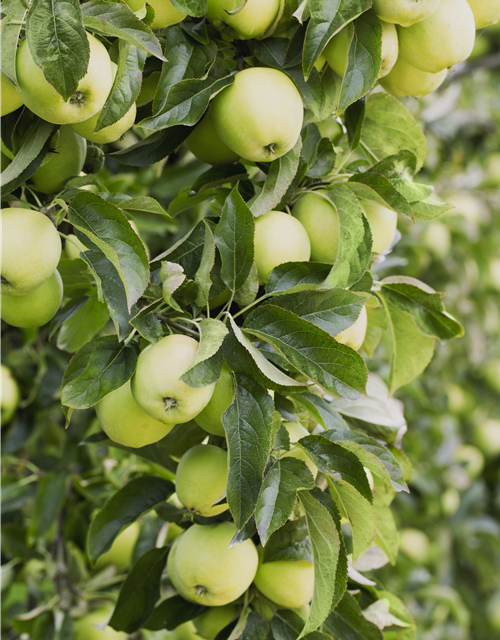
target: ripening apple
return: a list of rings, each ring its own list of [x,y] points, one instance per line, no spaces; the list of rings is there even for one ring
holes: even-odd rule
[[[315,479],[318,472],[318,469],[307,453],[299,447],[294,447],[292,446],[288,452],[284,453],[282,457],[292,457],[300,460],[304,462]],[[285,421],[282,423],[288,433],[291,446],[302,438],[309,435],[309,433],[305,427],[298,422],[291,422]]]
[[[363,306],[359,316],[355,322],[351,326],[337,334],[335,338],[338,342],[347,346],[357,351],[362,345],[366,336],[367,326],[367,312],[365,306]]]
[[[307,604],[312,600],[314,589],[314,565],[306,560],[292,561],[285,560],[262,563],[263,548],[259,548],[259,565],[253,583],[264,596],[281,607],[297,609]]]
[[[232,603],[227,605],[216,607],[212,607],[200,615],[194,618],[193,622],[197,632],[200,636],[206,640],[214,640],[220,631],[229,625],[238,615],[238,607]]]
[[[219,524],[202,526],[196,524],[192,526],[175,540],[169,553],[167,567],[171,581],[181,596],[190,601],[209,606],[221,606],[231,603],[239,597],[248,589],[254,578],[258,567],[258,552],[250,539],[229,548],[230,543],[236,531],[236,526],[230,522],[224,522]]]
[[[1,76],[0,95],[0,116],[2,117],[20,108],[23,104],[16,90],[14,83],[2,72],[0,72]]]
[[[437,8],[431,16],[407,28],[399,27],[398,31],[400,55],[412,66],[426,72],[435,74],[468,58],[474,48],[475,34],[475,26],[473,13],[471,8],[466,0],[441,0]]]
[[[191,512],[206,517],[212,517],[229,509],[227,503],[215,504],[226,491],[228,469],[227,452],[217,446],[206,444],[200,444],[189,449],[180,459],[176,472],[176,491],[179,501]]]
[[[425,564],[429,558],[430,550],[430,542],[428,536],[422,531],[416,529],[408,528],[402,530],[400,534],[400,548],[415,564],[420,565]]]
[[[454,461],[464,468],[469,476],[472,480],[476,479],[480,474],[484,467],[484,457],[481,451],[476,447],[472,445],[467,445],[465,444],[458,447],[454,454]]]
[[[373,9],[375,14],[384,21],[397,24],[406,27],[423,20],[431,15],[438,7],[440,0],[373,0]]]
[[[128,634],[116,631],[107,625],[104,630],[100,631],[96,626],[109,621],[114,607],[110,605],[99,606],[97,610],[78,619],[74,620],[73,628],[75,640],[127,640]]]
[[[76,92],[66,101],[59,95],[55,89],[46,79],[42,70],[38,67],[33,59],[26,39],[21,42],[17,53],[16,66],[20,92],[20,97],[25,105],[34,113],[44,120],[56,124],[69,124],[86,120],[102,109],[110,92],[113,83],[113,79],[110,58],[106,49],[102,43],[92,35],[87,34],[90,48],[90,57],[86,75],[79,82]]]
[[[0,396],[1,418],[1,425],[4,426],[11,420],[17,409],[20,399],[20,392],[19,387],[9,368],[1,364],[1,383]]]
[[[216,382],[213,394],[210,400],[206,406],[195,418],[196,423],[203,429],[209,433],[220,436],[225,436],[225,431],[222,422],[222,415],[233,401],[234,391],[234,384],[231,370],[227,364],[224,364],[221,371],[221,378]]]
[[[271,211],[256,218],[255,223],[254,258],[257,269],[260,284],[264,284],[275,267],[286,262],[294,262],[309,261],[311,253],[311,244],[307,232],[298,219],[283,212]]]
[[[5,208],[0,210],[0,218],[2,231],[1,292],[3,296],[19,296],[27,294],[37,288],[49,278],[56,268],[61,256],[61,240],[56,228],[48,217],[37,211],[20,208]]]
[[[481,29],[496,23],[500,20],[500,0],[467,0],[473,12],[476,29]]]
[[[338,143],[342,137],[344,133],[343,128],[339,121],[333,116],[331,116],[320,122],[316,123],[322,137],[330,139],[335,146]]]
[[[166,637],[169,638],[171,637],[175,640],[200,640],[200,636],[197,634],[196,629],[192,620],[179,625]]]
[[[484,453],[486,456],[493,457],[500,454],[500,420],[496,419],[488,419],[476,425],[474,432],[474,440]]]
[[[306,193],[298,199],[292,209],[292,215],[299,220],[305,229],[309,238],[311,247],[311,260],[328,264],[334,264],[338,253],[340,229],[338,214],[332,202],[325,196],[323,191]]]
[[[180,22],[187,16],[183,13],[175,8],[169,0],[147,0],[147,3],[154,9],[155,15],[153,22],[150,26],[152,30],[162,29]]]
[[[150,102],[154,99],[158,85],[161,73],[160,71],[153,71],[148,77],[143,78],[140,92],[136,100],[136,106],[142,106]]]
[[[66,238],[65,248],[64,250],[66,255],[68,259],[76,259],[80,258],[80,253],[88,250],[88,248],[78,239],[76,235],[72,234],[68,234]]]
[[[120,573],[131,567],[133,551],[140,533],[140,527],[139,522],[135,521],[118,534],[109,550],[100,556],[97,561],[95,567],[98,570],[110,564],[114,564]]]
[[[30,179],[35,190],[47,194],[53,194],[63,190],[65,181],[72,177],[78,176],[82,170],[85,162],[87,147],[86,140],[69,126],[62,126],[59,131],[59,135],[52,138],[54,142],[43,164]]]
[[[63,283],[59,273],[56,269],[51,276],[36,289],[22,296],[17,296],[1,295],[1,308],[0,313],[2,320],[13,326],[21,328],[34,328],[43,326],[53,318],[57,312],[62,302],[63,296]]]
[[[234,82],[216,95],[211,104],[211,114],[213,123],[218,136],[230,149],[244,159],[259,162],[270,162],[282,156],[294,147],[300,135],[303,121],[303,107],[302,98],[294,83],[286,74],[275,69],[252,67],[239,72],[234,77]]]
[[[397,223],[397,213],[373,200],[360,199],[359,202],[365,214],[369,224],[372,235],[372,253],[381,254],[390,246],[394,239]]]
[[[242,9],[236,13],[231,13],[235,8],[237,0],[208,0],[208,6],[207,17],[209,21],[216,29],[225,33],[234,38],[243,40],[257,38],[262,35],[272,26],[279,15],[280,9],[280,0],[247,0]]]
[[[403,58],[399,56],[391,71],[385,77],[380,79],[380,85],[390,94],[397,97],[404,97],[408,96],[421,97],[433,92],[444,82],[448,74],[448,70],[444,69],[437,73],[429,73],[416,68],[411,65]]]
[[[239,158],[219,137],[216,132],[212,120],[211,109],[208,109],[202,120],[196,126],[193,131],[186,140],[186,144],[193,155],[200,161],[216,166],[230,164],[236,162]]]
[[[195,417],[208,403],[213,393],[215,383],[201,388],[192,388],[179,379],[191,364],[196,355],[199,343],[190,337],[178,334],[174,334],[163,338],[156,343],[143,350],[139,356],[136,371],[132,378],[131,387],[133,395],[138,405],[151,417],[168,425],[173,425],[187,422]]]
[[[139,448],[158,441],[165,437],[172,428],[173,424],[166,425],[162,422],[154,419],[144,412],[135,400],[131,390],[130,380],[123,385],[103,398],[95,407],[101,427],[109,438],[113,441],[131,448]]]

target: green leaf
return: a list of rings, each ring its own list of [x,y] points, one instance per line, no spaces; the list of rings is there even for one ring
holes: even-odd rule
[[[311,393],[304,393],[294,394],[293,399],[305,408],[313,417],[318,423],[326,429],[348,429],[348,425],[337,411],[334,410],[331,405],[322,398]]]
[[[375,494],[374,505],[374,509],[377,531],[375,542],[386,554],[391,564],[395,565],[399,549],[399,534],[391,509],[379,498]]]
[[[165,218],[169,218],[168,214],[159,202],[153,198],[148,196],[140,196],[136,198],[128,198],[124,199],[119,203],[115,203],[120,209],[132,215],[141,214],[156,214],[164,217]]]
[[[193,278],[195,275],[200,265],[204,249],[205,239],[205,223],[202,220],[177,242],[161,254],[155,257],[152,264],[168,257],[170,262],[176,262],[180,264],[184,270],[187,278]]]
[[[365,99],[363,98],[348,106],[345,112],[344,122],[347,132],[349,142],[351,149],[356,149],[360,143],[362,128],[365,116]]]
[[[241,308],[245,307],[253,302],[256,298],[258,293],[259,287],[258,273],[255,261],[251,267],[249,276],[243,285],[235,291],[234,300]]]
[[[364,618],[362,611],[354,597],[350,593],[345,593],[343,598],[337,607],[328,617],[325,623],[326,630],[338,638],[343,638],[350,640],[383,640],[383,634],[375,625]]]
[[[314,480],[306,465],[301,461],[292,457],[287,457],[277,461],[271,468],[267,474],[262,485],[256,508],[256,518],[257,528],[262,544],[265,545],[272,534],[286,523],[293,511],[296,502],[297,492],[301,489],[312,489],[314,485]]]
[[[300,617],[296,611],[289,609],[279,609],[274,615],[271,621],[271,629],[275,640],[296,640],[299,636],[305,625],[304,620]],[[330,640],[329,636],[319,631],[314,631],[306,635],[307,640]]]
[[[403,311],[410,313],[421,331],[428,336],[435,337],[441,340],[446,340],[463,336],[464,332],[463,328],[451,315],[446,312],[442,299],[444,294],[435,291],[429,286],[414,278],[402,276],[393,276],[382,280],[382,289],[385,299],[392,305]]]
[[[205,230],[205,241],[202,255],[199,267],[194,277],[195,282],[198,286],[198,294],[196,300],[197,305],[200,307],[206,306],[208,302],[210,289],[212,284],[211,277],[211,272],[214,266],[216,253],[215,248],[215,239],[210,225],[204,220]]]
[[[175,490],[175,486],[170,482],[158,477],[143,476],[132,479],[121,489],[115,493],[95,515],[92,520],[87,535],[87,551],[93,565],[101,555],[110,549],[114,540],[126,527],[160,503],[166,501]]]
[[[363,359],[353,350],[338,343],[325,332],[295,315],[290,311],[269,304],[265,304],[252,311],[247,317],[243,327],[245,331],[269,343],[274,349],[294,366],[326,389],[343,398],[354,400],[364,394],[367,377],[367,371]]]
[[[270,537],[263,549],[262,562],[273,562],[282,560],[289,561],[298,561],[302,560],[313,563],[313,556],[311,544],[305,518],[306,517],[302,516],[296,519],[288,521]]]
[[[30,524],[27,535],[28,544],[32,545],[39,539],[44,537],[48,533],[55,521],[57,516],[62,508],[64,501],[67,482],[67,475],[58,471],[50,471],[37,484],[37,488],[35,497],[33,510],[31,512]]]
[[[161,602],[156,606],[147,622],[143,625],[143,628],[154,631],[158,630],[173,630],[178,626],[196,617],[208,609],[206,606],[186,601],[179,595],[175,595],[167,598]]]
[[[197,18],[203,17],[207,12],[207,0],[172,0],[172,4],[177,10],[187,14],[188,15]]]
[[[215,241],[220,253],[222,261],[221,278],[229,289],[234,292],[244,285],[250,273],[254,257],[254,246],[255,225],[252,213],[246,204],[235,186],[226,200],[223,207],[220,219],[215,231]]]
[[[83,306],[70,318],[63,323],[59,332],[57,339],[57,347],[62,350],[70,353],[74,353],[95,336],[105,325],[109,318],[109,312],[106,306],[95,297],[88,299]]]
[[[214,356],[219,353],[223,342],[228,332],[227,328],[221,321],[213,319],[204,319],[198,322],[201,334],[199,346],[195,357],[188,369],[183,374],[179,379],[194,388],[198,388],[206,386],[215,382],[219,379],[222,365],[222,357],[214,360]]]
[[[156,132],[133,145],[127,148],[108,154],[119,162],[126,165],[138,167],[145,167],[160,161],[178,149],[192,131],[191,127],[183,126],[177,126],[164,131],[160,131]]]
[[[402,601],[398,597],[387,591],[378,591],[377,594],[380,599],[386,599],[389,601],[390,613],[399,620],[411,626],[411,629],[403,629],[392,626],[391,630],[384,631],[384,640],[415,640],[416,636],[416,626],[415,621],[411,613]],[[463,607],[460,603],[459,607]]]
[[[258,499],[267,460],[272,447],[271,430],[274,412],[273,401],[267,390],[245,374],[235,373],[236,393],[233,402],[221,418],[226,433],[229,455],[229,466],[227,486],[227,501],[237,528],[241,529],[248,521],[254,512]]]
[[[453,208],[453,206],[442,202],[433,197],[429,197],[419,202],[413,203],[412,206],[415,216],[420,219],[429,220],[433,219],[443,214]]]
[[[333,144],[328,138],[321,138],[315,152],[314,156],[306,174],[309,178],[318,179],[327,177],[333,170],[335,166],[336,154]]]
[[[81,8],[78,0],[37,0],[31,4],[26,21],[26,35],[30,51],[37,66],[41,68],[47,80],[66,101],[76,92],[79,81],[86,75],[90,54],[90,49],[88,39],[83,25]]]
[[[284,292],[291,293],[292,291],[309,290],[314,289],[316,285],[321,284],[327,277],[331,270],[332,265],[312,262],[288,262],[278,266],[271,272],[266,285],[266,294],[275,294]]]
[[[128,345],[121,344],[113,337],[100,337],[82,347],[71,359],[63,375],[61,393],[62,404],[73,409],[86,409],[98,403],[101,399],[127,382],[133,374],[136,368],[138,353],[138,346],[133,342]]]
[[[161,60],[165,60],[160,43],[150,28],[143,23],[126,4],[96,0],[90,0],[82,4],[82,10],[85,27],[106,36],[116,37],[124,40],[130,44],[146,51]]]
[[[261,617],[256,611],[250,611],[246,620],[246,624],[240,637],[243,640],[266,640],[269,632],[269,624],[264,620]]]
[[[214,187],[236,182],[239,180],[248,179],[247,169],[239,162],[234,164],[218,166],[213,167],[201,174],[190,188],[188,193],[194,192],[199,193]]]
[[[2,72],[14,83],[17,84],[16,61],[19,38],[28,7],[20,0],[12,4],[7,8],[2,6],[2,12],[4,16],[1,21],[1,35],[0,42],[1,52],[0,59]]]
[[[374,201],[403,215],[414,221],[414,216],[412,207],[408,201],[395,187],[391,180],[384,176],[370,170],[364,173],[357,173],[350,177],[347,186],[351,190],[360,198]]]
[[[149,342],[155,343],[163,337],[163,329],[160,320],[156,317],[155,313],[163,304],[163,300],[157,300],[145,307],[138,313],[130,319],[130,325],[137,329],[138,333]]]
[[[169,547],[150,549],[136,562],[127,576],[121,588],[113,614],[109,622],[110,626],[116,630],[131,633],[138,630],[148,619],[153,611],[156,603],[160,597],[160,590],[161,578],[166,564]]]
[[[305,118],[306,122],[319,122],[327,118],[337,111],[339,97],[341,85],[341,79],[336,75],[334,71],[327,66],[321,74],[314,67],[306,82],[303,75],[302,66],[299,62],[295,67],[287,68],[286,72],[294,81],[298,88],[303,100],[306,111]]]

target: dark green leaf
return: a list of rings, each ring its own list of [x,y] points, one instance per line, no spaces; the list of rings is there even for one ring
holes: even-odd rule
[[[238,181],[248,177],[246,169],[240,162],[235,164],[227,165],[213,167],[200,175],[192,186],[190,192],[200,192],[213,187]]]
[[[358,603],[351,594],[345,593],[343,598],[334,611],[328,617],[325,623],[326,629],[336,637],[348,640],[383,640],[383,634],[376,626],[365,618]]]
[[[119,162],[130,166],[145,167],[160,161],[175,151],[189,135],[191,132],[191,127],[179,126],[163,131],[158,131],[129,147],[109,154],[109,156],[114,158]]]
[[[266,293],[271,294],[275,293],[288,292],[292,289],[296,291],[307,289],[314,289],[316,285],[321,284],[327,277],[331,270],[331,265],[312,262],[289,262],[278,266],[271,272],[266,285]]]
[[[322,398],[311,393],[300,393],[293,396],[294,400],[299,403],[326,429],[332,429],[337,428],[346,429],[348,426],[339,413],[327,402]]]
[[[106,306],[97,299],[97,297],[93,297],[86,300],[83,306],[76,311],[71,317],[63,322],[57,337],[57,347],[62,350],[70,353],[74,353],[95,336],[105,325],[109,318],[109,312]]]
[[[179,595],[175,595],[164,600],[157,605],[149,618],[142,627],[152,631],[165,629],[169,630],[173,630],[178,626],[196,617],[208,609],[203,605],[189,602],[185,600]]]
[[[263,549],[263,562],[272,562],[281,560],[290,561],[297,561],[302,560],[313,563],[313,556],[310,538],[309,537],[305,517],[302,516],[294,520],[290,520],[272,535]]]
[[[205,230],[205,241],[199,267],[194,277],[195,282],[198,286],[198,294],[196,298],[196,302],[199,307],[203,307],[207,305],[210,295],[210,291],[212,283],[211,278],[212,269],[214,268],[216,255],[214,234],[210,225],[204,220]]]
[[[137,330],[141,336],[150,342],[155,343],[163,337],[163,329],[160,320],[156,317],[155,313],[163,304],[163,300],[158,300],[140,310],[140,312],[130,319],[130,325],[137,329]]]
[[[187,14],[187,15],[198,18],[204,16],[207,11],[207,0],[172,0],[172,4],[177,10]]]
[[[3,6],[2,9],[4,16],[1,23],[1,37],[0,42],[1,52],[0,59],[2,72],[13,82],[17,84],[16,61],[16,57],[19,39],[28,6],[20,0],[10,5],[8,11]],[[3,125],[4,118],[2,118],[2,131]]]
[[[300,617],[296,611],[288,609],[279,609],[274,615],[271,621],[271,627],[273,634],[274,640],[297,640],[301,633],[305,625],[304,620]],[[305,636],[308,640],[330,640],[329,636],[319,631],[313,631]]]
[[[315,156],[310,166],[307,171],[307,176],[314,179],[319,179],[327,176],[334,170],[336,158],[336,153],[334,149],[333,144],[328,138],[322,138],[320,141],[316,150]]]
[[[205,223],[201,221],[176,243],[153,260],[152,264],[168,257],[169,261],[173,263],[177,263],[183,268],[187,278],[193,278],[199,268],[204,249],[205,239]]]
[[[180,378],[185,383],[194,388],[198,388],[212,384],[219,379],[222,365],[222,356],[220,349],[228,331],[226,327],[221,321],[213,319],[204,319],[199,322],[199,326],[201,335],[198,350],[194,359],[190,366]],[[214,356],[220,355],[219,359]]]
[[[362,128],[365,116],[365,99],[361,97],[361,99],[351,104],[345,111],[345,124],[347,131],[348,138],[351,149],[355,149],[359,146]]]
[[[37,489],[34,502],[34,507],[31,513],[30,524],[28,531],[28,543],[34,544],[40,538],[44,537],[49,531],[54,523],[57,516],[63,505],[67,482],[67,476],[59,471],[51,471],[42,478],[37,485]]]

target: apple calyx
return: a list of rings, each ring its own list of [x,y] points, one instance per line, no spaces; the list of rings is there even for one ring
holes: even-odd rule
[[[11,283],[2,275],[1,278],[1,284],[9,285],[9,287]]]
[[[275,143],[271,143],[271,144],[265,146],[265,148],[267,152],[268,157],[270,157],[276,153],[275,147]]]
[[[196,585],[195,590],[195,595],[201,597],[208,591],[207,588],[202,585]]]
[[[172,408],[176,408],[178,407],[178,403],[176,399],[171,397],[166,397],[163,399],[165,406],[165,413],[166,413]]]
[[[84,93],[80,91],[76,91],[69,99],[69,103],[77,105],[79,107],[80,107],[84,106],[85,102],[85,97]]]

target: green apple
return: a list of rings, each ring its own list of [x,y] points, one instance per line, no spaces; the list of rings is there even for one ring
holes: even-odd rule
[[[458,490],[454,487],[449,487],[441,496],[441,504],[443,511],[447,516],[451,516],[455,514],[459,508],[460,504],[460,494]]]
[[[474,48],[475,34],[475,25],[472,10],[466,0],[441,0],[437,8],[431,16],[407,28],[399,27],[398,31],[400,55],[412,66],[426,72],[435,74],[468,58]]]
[[[500,393],[500,359],[494,359],[487,361],[484,365],[483,374],[486,381],[491,387],[494,390]]]
[[[183,13],[175,8],[169,0],[147,0],[147,3],[154,9],[155,15],[153,22],[149,27],[154,30],[162,29],[180,22],[187,16]]]
[[[143,8],[145,4],[145,0],[126,0],[126,4],[135,12],[139,12]]]
[[[214,505],[226,491],[228,469],[227,452],[216,446],[205,444],[200,444],[189,449],[180,459],[176,472],[176,478],[175,482],[177,495],[181,503],[191,512],[206,517],[212,517],[229,509],[227,503]]]
[[[0,116],[2,117],[16,110],[21,107],[23,103],[16,90],[14,83],[2,72],[0,72],[1,76],[0,95]]]
[[[171,637],[177,640],[200,640],[200,636],[196,633],[196,629],[192,620],[191,620],[176,627],[172,632]],[[167,635],[166,640],[171,636]]]
[[[304,462],[315,479],[318,472],[318,469],[307,453],[299,447],[294,447],[292,446],[289,451],[283,454],[283,457],[293,457]],[[298,422],[290,422],[284,421],[283,424],[287,431],[289,436],[290,444],[292,445],[302,438],[309,435],[309,433],[305,427]]]
[[[239,158],[219,137],[216,132],[212,121],[211,110],[209,108],[202,120],[198,123],[193,131],[186,140],[186,144],[193,155],[200,161],[216,166],[230,164],[236,162]]]
[[[254,581],[255,585],[264,596],[281,607],[297,609],[307,604],[312,600],[314,589],[314,567],[312,563],[303,560],[297,561],[284,561],[260,562]],[[259,549],[259,556],[262,561],[262,549]]]
[[[286,262],[294,262],[309,261],[311,253],[311,244],[307,233],[304,227],[298,219],[283,212],[271,211],[256,218],[255,223],[254,256],[260,284],[265,284],[272,270],[279,265]]]
[[[481,29],[496,23],[500,20],[500,0],[467,0],[473,12],[476,29]]]
[[[331,116],[316,124],[320,132],[321,136],[330,139],[335,146],[338,143],[342,137],[344,133],[342,125],[338,122],[335,116]]]
[[[234,385],[231,370],[227,364],[224,364],[221,371],[221,378],[216,382],[213,394],[210,400],[206,406],[195,418],[196,423],[202,428],[209,433],[220,436],[225,436],[225,431],[222,422],[222,415],[225,411],[233,402],[234,390]]]
[[[167,425],[151,417],[140,408],[132,394],[130,380],[122,386],[104,397],[95,407],[97,416],[102,428],[111,440],[128,447],[139,448],[158,441],[165,437],[174,424]]]
[[[30,328],[41,327],[51,320],[57,312],[61,304],[63,297],[63,288],[62,279],[56,269],[51,276],[36,289],[22,296],[15,296],[1,295],[1,318],[10,325],[21,328]]]
[[[282,72],[274,69],[253,67],[241,71],[234,76],[234,82],[216,95],[211,106],[213,123],[219,137],[227,146],[244,159],[259,162],[270,162],[286,153],[294,147],[300,135],[303,121],[303,110],[302,97],[290,78]]]
[[[368,221],[372,235],[373,244],[372,245],[372,252],[379,254],[383,253],[393,242],[397,225],[397,213],[372,200],[359,199],[359,201]]]
[[[367,326],[367,314],[366,307],[363,306],[360,314],[356,321],[351,326],[337,334],[335,338],[338,342],[347,346],[357,351],[362,345],[366,336]]]
[[[278,17],[280,10],[280,0],[247,0],[240,11],[233,13],[236,5],[236,0],[208,0],[208,8],[207,17],[210,23],[217,29],[224,32],[234,38],[243,40],[257,38],[265,33],[274,23]]]
[[[24,295],[36,289],[50,277],[56,268],[61,256],[61,240],[56,228],[47,216],[37,211],[20,208],[5,208],[0,210],[0,218],[2,231],[1,292],[3,296],[19,296]]]
[[[143,79],[140,92],[137,98],[136,103],[137,106],[142,106],[150,102],[154,99],[158,85],[161,73],[160,71],[153,71],[150,75]]]
[[[170,542],[174,540],[180,535],[184,532],[184,529],[180,526],[174,522],[170,522],[168,526],[167,534],[166,538],[166,542]]]
[[[229,546],[236,531],[236,526],[230,522],[224,522],[219,524],[203,526],[195,524],[175,540],[168,557],[167,567],[171,581],[181,596],[190,601],[209,606],[221,606],[231,603],[246,591],[254,579],[258,565],[258,556],[256,548],[250,539],[231,547]]]
[[[19,387],[16,381],[8,367],[1,365],[1,388],[0,393],[1,397],[0,401],[1,413],[1,424],[2,426],[8,423],[16,412],[20,399],[20,394]]]
[[[318,58],[315,63],[314,66],[319,73],[323,68],[326,63],[326,59],[322,53]]]
[[[105,553],[98,558],[95,568],[98,570],[110,564],[114,564],[119,572],[130,568],[132,561],[132,557],[135,545],[139,536],[140,530],[140,526],[138,522],[134,522],[118,534],[112,544],[111,548]]]
[[[423,235],[423,242],[437,258],[443,259],[448,256],[451,250],[452,239],[449,227],[445,224],[437,220],[429,223]]]
[[[332,202],[325,196],[323,191],[307,193],[300,197],[292,209],[292,215],[299,220],[305,229],[309,238],[311,247],[311,260],[323,263],[333,264],[337,256],[340,230],[338,214]]]
[[[454,457],[454,461],[464,467],[469,477],[473,480],[480,475],[484,467],[484,457],[481,451],[476,447],[472,445],[461,445],[455,452]]]
[[[221,306],[230,300],[231,296],[231,292],[228,287],[221,293],[209,298],[209,303],[210,309],[215,309]]]
[[[140,407],[151,417],[168,425],[173,425],[187,422],[195,417],[208,403],[213,393],[215,383],[201,388],[192,388],[179,379],[192,363],[196,355],[199,343],[192,338],[178,334],[174,334],[161,339],[155,344],[146,348],[139,356],[136,371],[132,379],[131,387],[134,398]]]
[[[68,234],[65,245],[65,253],[68,259],[76,259],[80,258],[80,253],[89,249],[78,239],[76,235],[72,234]]]
[[[380,84],[389,94],[399,97],[404,97],[408,96],[421,97],[433,92],[444,82],[448,74],[448,70],[444,69],[437,73],[428,73],[412,66],[403,58],[400,55],[390,73],[380,80]]]
[[[226,627],[238,616],[238,607],[232,604],[216,607],[212,607],[193,620],[196,630],[201,637],[207,640],[214,640],[220,631]]]
[[[2,152],[0,152],[0,161],[1,159],[0,167],[2,172],[10,165],[11,161],[11,159]]]
[[[426,563],[429,557],[430,551],[430,542],[428,536],[422,531],[416,529],[408,528],[402,530],[400,534],[400,548],[412,561],[418,565],[421,565]]]
[[[109,620],[113,611],[113,606],[100,606],[96,611],[74,621],[73,627],[75,640],[127,640],[128,634],[122,632],[118,632],[108,626],[101,632],[95,625],[101,625]]]
[[[493,629],[500,631],[500,590],[497,590],[489,599],[486,606],[487,616],[489,622]]]
[[[44,120],[56,124],[69,124],[86,120],[102,109],[110,92],[113,82],[112,70],[108,53],[103,44],[92,35],[87,34],[90,48],[90,57],[86,75],[80,80],[76,92],[66,101],[59,95],[55,89],[46,79],[42,70],[36,64],[32,56],[26,39],[21,42],[17,54],[16,65],[21,99],[30,110]]]
[[[434,13],[439,4],[440,0],[373,0],[373,9],[377,16],[386,22],[398,24],[404,27],[408,27],[427,18]]]
[[[484,452],[486,456],[493,457],[500,454],[500,420],[494,419],[488,419],[476,425],[474,432],[474,440],[478,446]]]
[[[78,176],[82,170],[85,162],[87,147],[86,140],[77,133],[69,126],[62,126],[58,137],[54,136],[54,146],[48,154],[48,161],[41,166],[30,179],[33,184],[35,190],[47,194],[53,194],[63,190],[65,181],[72,177]]]

